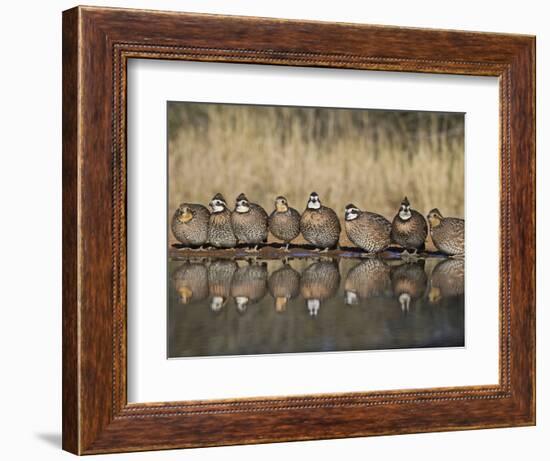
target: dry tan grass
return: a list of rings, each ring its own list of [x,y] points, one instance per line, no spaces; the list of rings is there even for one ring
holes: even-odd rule
[[[447,216],[464,216],[464,115],[422,112],[400,112],[336,109],[318,109],[184,103],[170,103],[168,113],[169,131],[169,206],[171,211],[182,201],[207,204],[215,193],[221,192],[232,207],[237,194],[244,191],[251,201],[261,204],[269,213],[273,208],[273,200],[278,195],[285,195],[294,208],[303,211],[310,192],[316,191],[324,204],[334,208],[341,217],[345,205],[351,202],[362,208],[377,212],[391,219],[395,213],[403,196],[407,195],[413,207],[424,214],[436,206]]]

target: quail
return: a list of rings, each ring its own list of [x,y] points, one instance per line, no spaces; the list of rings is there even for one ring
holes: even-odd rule
[[[431,210],[427,216],[430,226],[430,233],[434,244],[438,250],[449,255],[457,255],[464,254],[464,220],[459,218],[447,217],[443,217],[437,208]]]
[[[235,247],[236,243],[236,240],[231,223],[231,212],[228,208],[224,197],[218,192],[213,198],[209,204],[212,210],[209,221],[208,234],[208,242],[213,246],[219,248],[228,248]]]
[[[208,279],[209,295],[211,300],[210,305],[211,310],[215,312],[219,312],[227,302],[227,301],[231,295],[231,284],[233,276],[237,268],[237,264],[235,261],[226,259],[212,261],[208,268]]]
[[[391,228],[391,224],[387,219],[380,215],[372,212],[362,211],[353,204],[348,204],[345,209],[345,229],[349,240],[357,246],[369,253],[377,253],[386,249],[391,244],[390,236]]]
[[[336,293],[339,287],[340,281],[340,275],[338,265],[335,261],[322,261],[314,262],[310,265],[302,272],[300,288],[301,296],[306,300],[308,311],[311,316],[317,316],[322,301],[332,298]]]
[[[300,291],[300,274],[288,264],[284,264],[283,266],[272,273],[268,281],[268,288],[271,295],[275,301],[275,307],[277,312],[283,312],[286,308],[288,301],[297,297]]]
[[[318,249],[328,250],[337,246],[341,230],[340,223],[337,214],[330,208],[322,205],[317,193],[311,192],[306,208],[302,215],[300,222],[300,230],[304,238]]]
[[[210,213],[204,205],[196,204],[182,203],[176,210],[172,218],[171,227],[173,233],[176,239],[181,243],[187,246],[201,246],[207,242]]]
[[[425,263],[423,259],[417,262],[409,262],[392,267],[390,275],[391,279],[393,292],[397,297],[402,310],[409,311],[412,302],[422,297],[426,291],[427,283],[427,276],[424,267]]]
[[[428,230],[426,221],[422,215],[417,211],[411,208],[406,196],[401,203],[399,211],[395,216],[392,223],[391,234],[391,240],[407,250],[412,250],[414,254],[418,250],[423,250],[424,248]]]
[[[237,307],[238,313],[244,313],[249,306],[258,302],[264,297],[267,292],[267,269],[265,263],[261,264],[254,263],[238,267],[233,276],[231,286],[231,295],[235,300]]]
[[[206,265],[200,263],[190,262],[189,261],[184,263],[175,270],[172,275],[172,284],[178,294],[180,303],[183,304],[191,304],[190,303],[204,300],[208,295],[208,277]]]
[[[351,269],[348,273],[344,284],[345,294],[345,303],[348,305],[355,305],[370,298],[374,297],[387,295],[391,291],[390,268],[387,264],[379,259],[367,259],[360,262]]]
[[[268,217],[266,212],[260,205],[249,202],[244,193],[241,193],[236,200],[235,208],[231,215],[231,222],[233,230],[238,242],[247,245],[254,245],[253,251],[257,251],[258,244],[266,242],[268,231]]]
[[[445,259],[439,263],[432,272],[430,282],[430,288],[428,296],[430,303],[437,303],[443,298],[462,295],[464,292],[464,259]]]
[[[268,222],[270,231],[277,239],[281,240],[286,244],[285,251],[288,251],[289,243],[298,236],[300,232],[300,214],[296,209],[289,207],[287,199],[282,196],[278,196],[275,201],[275,210],[270,214]]]

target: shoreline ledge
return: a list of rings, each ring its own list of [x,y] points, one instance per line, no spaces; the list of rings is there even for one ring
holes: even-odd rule
[[[314,247],[310,245],[291,245],[286,253],[283,249],[284,245],[277,243],[267,243],[269,244],[259,245],[257,252],[247,251],[246,246],[240,246],[233,248],[221,249],[205,247],[204,251],[194,248],[186,247],[180,244],[175,244],[169,245],[168,251],[168,255],[171,260],[184,260],[194,258],[245,259],[251,258],[262,259],[282,259],[286,258],[290,259],[327,257],[328,258],[379,258],[389,260],[393,259],[398,260],[402,259],[402,255],[403,249],[396,246],[391,247],[380,253],[376,254],[368,253],[357,247],[343,247],[336,249],[332,249],[325,252],[315,251]],[[450,257],[440,252],[422,251],[415,256],[420,259],[431,258],[447,258]]]

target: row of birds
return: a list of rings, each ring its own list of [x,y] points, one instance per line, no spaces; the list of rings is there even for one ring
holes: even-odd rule
[[[289,244],[301,234],[305,240],[316,248],[325,250],[337,247],[340,238],[341,228],[340,221],[335,211],[329,207],[322,205],[318,193],[312,192],[309,197],[305,210],[301,214],[294,208],[290,207],[286,198],[279,195],[275,200],[275,208],[269,216],[261,206],[248,200],[245,194],[241,193],[236,199],[234,210],[230,210],[224,197],[219,193],[214,196],[209,204],[211,211],[201,204],[182,203],[174,213],[171,226],[175,238],[184,245],[201,247],[206,244],[219,248],[232,248],[240,244],[251,247],[251,251],[257,251],[258,245],[267,242],[268,232],[286,244],[284,251],[288,251]],[[392,244],[399,245],[408,251],[414,252],[424,249],[428,231],[428,225],[423,215],[412,208],[405,196],[391,224],[383,215],[368,211],[363,211],[351,203],[346,206],[344,212],[344,227],[349,240],[358,247],[369,253],[377,253],[385,250]],[[429,230],[433,243],[439,251],[449,255],[460,255],[464,253],[464,219],[443,216],[436,207],[428,213]]]
[[[311,315],[317,315],[321,304],[337,294],[341,281],[339,266],[336,261],[319,260],[310,264],[300,272],[287,263],[269,273],[266,263],[259,264],[239,265],[234,260],[216,260],[208,264],[188,261],[179,266],[172,274],[172,284],[182,305],[200,302],[210,298],[210,309],[218,313],[229,300],[233,299],[238,311],[242,314],[250,305],[257,304],[269,292],[273,299],[276,312],[283,312],[290,301],[301,296],[305,301]],[[345,305],[356,305],[376,297],[396,298],[403,311],[408,311],[417,300],[426,297],[430,303],[437,303],[444,298],[464,294],[464,259],[443,259],[433,270],[429,278],[424,268],[424,260],[397,265],[389,265],[376,257],[362,260],[348,271],[343,284]]]

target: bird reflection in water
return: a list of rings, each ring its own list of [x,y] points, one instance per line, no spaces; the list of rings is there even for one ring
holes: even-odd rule
[[[464,294],[464,259],[444,259],[433,264],[433,271],[425,269],[425,261],[405,262],[385,261],[378,258],[363,259],[356,261],[349,259],[341,265],[348,269],[342,269],[344,280],[341,284],[341,268],[338,260],[319,258],[298,263],[283,261],[257,262],[237,261],[230,259],[205,260],[201,262],[187,261],[178,265],[171,275],[171,284],[179,304],[194,304],[209,299],[208,304],[212,312],[220,312],[232,297],[239,313],[244,313],[250,305],[257,304],[269,293],[276,312],[285,312],[291,301],[300,298],[305,301],[308,313],[313,317],[317,316],[322,304],[337,295],[339,288],[343,291],[343,305],[351,306],[366,305],[374,298],[394,300],[405,314],[418,302],[440,303],[445,298],[458,296]]]
[[[427,286],[427,276],[424,269],[425,263],[423,259],[417,262],[409,262],[393,267],[390,274],[391,278],[392,287],[394,294],[397,298],[403,312],[408,312],[413,303],[424,296]]]
[[[294,258],[287,260],[201,258],[187,260],[170,262],[168,321],[169,331],[169,357],[184,357],[381,349],[420,347],[456,347],[464,345],[464,260],[431,258],[407,262],[376,257],[360,258]]]
[[[194,262],[185,262],[176,269],[172,274],[172,282],[174,287],[178,294],[178,299],[181,304],[187,304],[202,301],[208,297],[208,274],[206,265]]]
[[[350,306],[355,305],[374,297],[383,296],[389,296],[391,292],[390,267],[380,259],[374,258],[361,261],[352,268],[348,273],[346,278],[344,287],[345,293],[345,304]]]
[[[329,261],[320,260],[311,264],[303,271],[301,281],[300,290],[301,296],[305,299],[309,313],[313,317],[317,316],[322,302],[327,300],[335,296],[340,284],[340,275],[337,262],[333,260]]]
[[[430,303],[438,303],[444,298],[462,295],[464,292],[464,259],[446,259],[437,264],[432,273],[428,298]]]
[[[208,284],[210,300],[210,307],[213,312],[219,312],[225,306],[231,295],[231,285],[234,274],[237,269],[237,263],[232,260],[214,260],[208,267]]]
[[[288,263],[284,263],[284,265],[273,272],[269,278],[268,285],[269,292],[275,301],[275,308],[277,312],[285,312],[288,302],[298,296],[300,292],[300,276],[299,272],[292,268]]]
[[[237,310],[241,313],[245,312],[249,306],[259,302],[267,294],[267,267],[266,263],[257,263],[255,262],[238,267],[233,276],[231,286],[231,295],[234,299],[237,306]]]

